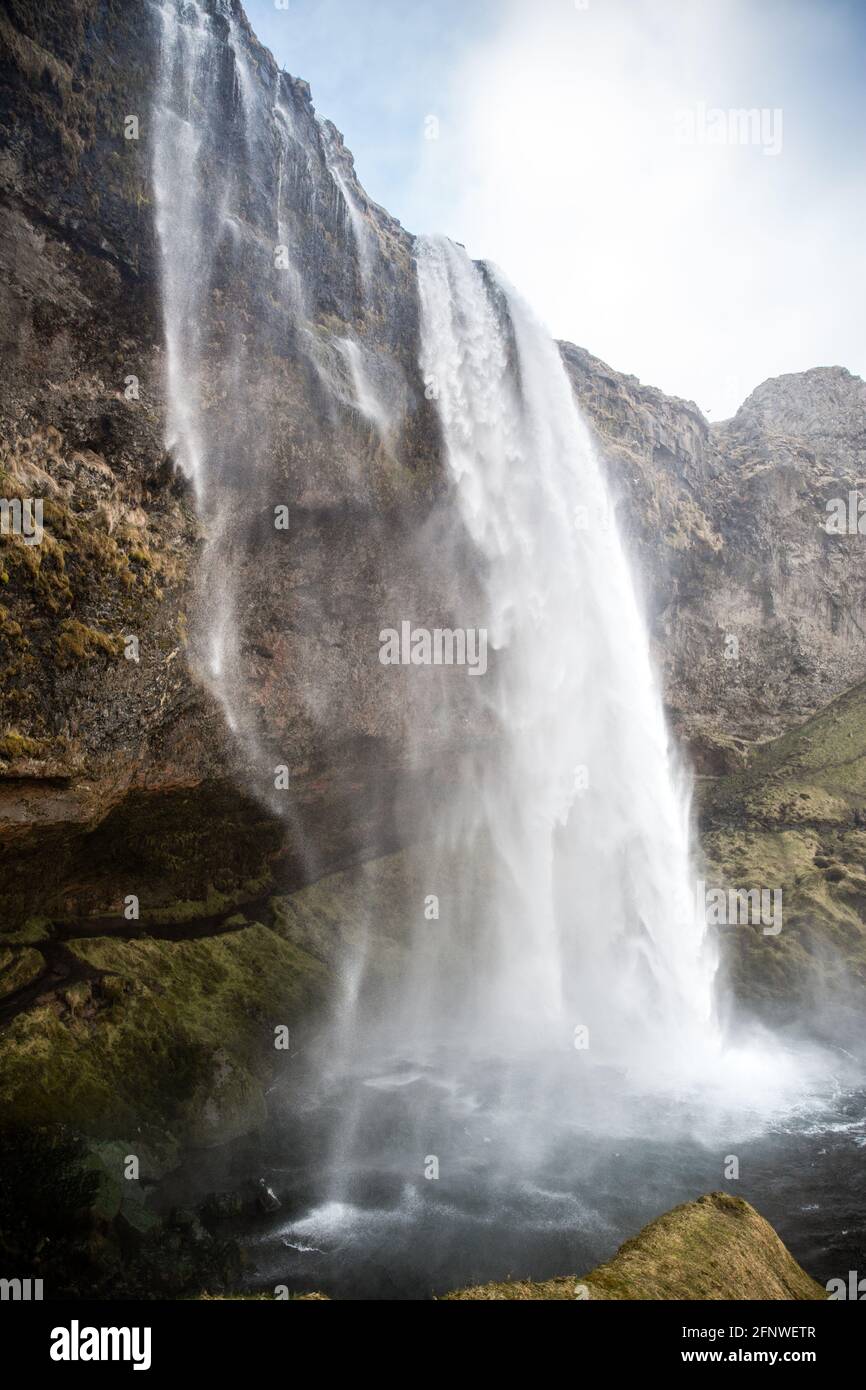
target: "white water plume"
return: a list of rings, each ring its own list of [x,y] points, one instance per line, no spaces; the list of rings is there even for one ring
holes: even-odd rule
[[[481,1033],[555,1037],[565,1046],[574,1028],[587,1027],[592,1056],[634,1067],[678,1070],[678,1060],[719,1046],[712,996],[714,960],[693,907],[688,798],[677,778],[647,637],[600,467],[555,344],[496,271],[474,265],[462,250],[443,238],[420,242],[418,260],[422,321],[421,367],[425,381],[434,383],[446,460],[456,488],[459,513],[476,549],[483,577],[484,607],[476,622],[488,628],[493,657],[482,695],[494,720],[495,746],[470,749],[451,811],[450,839],[488,858],[484,880],[465,902],[452,896],[435,951],[446,960],[473,932],[476,980],[465,1015]],[[446,875],[454,856],[446,846],[436,871]]]
[[[239,531],[238,499],[231,489],[248,453],[240,444],[245,413],[246,339],[238,329],[229,327],[218,349],[208,338],[209,313],[219,284],[221,265],[246,266],[249,229],[243,217],[242,167],[215,144],[216,131],[223,127],[223,48],[215,36],[213,16],[195,0],[180,8],[170,0],[161,0],[160,71],[153,112],[153,177],[166,351],[167,445],[179,470],[191,481],[206,538],[198,575],[200,612],[193,635],[193,650],[200,677],[220,702],[229,730],[245,747],[252,763],[260,760],[255,736],[239,699],[240,636],[237,618],[234,540]],[[249,148],[252,83],[237,40],[235,23],[228,17],[228,40],[239,97],[236,121],[240,148]],[[228,427],[221,416],[222,402],[233,401]]]
[[[320,122],[324,140],[328,170],[339,192],[345,208],[355,243],[362,283],[365,289],[368,285],[374,268],[375,254],[375,238],[340,168],[328,122]]]
[[[202,331],[208,280],[201,270],[212,244],[212,230],[200,212],[199,171],[205,122],[200,113],[202,69],[208,66],[210,39],[206,15],[195,3],[190,7],[188,23],[181,23],[175,8],[167,2],[161,6],[160,80],[154,114],[154,149],[153,172],[157,233],[162,251],[162,294],[168,389],[167,443],[183,472],[193,482],[200,502],[204,483],[201,409]]]
[[[387,443],[391,434],[392,422],[383,402],[373,386],[364,361],[363,351],[357,342],[349,338],[339,338],[337,343],[346,363],[351,381],[353,402],[362,415],[374,425],[383,442]]]

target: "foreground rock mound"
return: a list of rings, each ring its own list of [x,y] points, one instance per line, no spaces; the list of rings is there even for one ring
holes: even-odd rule
[[[745,1201],[717,1191],[665,1213],[619,1249],[614,1258],[582,1278],[564,1277],[536,1283],[527,1281],[483,1285],[446,1295],[451,1300],[573,1300],[587,1292],[590,1300],[821,1300],[827,1292],[800,1267],[770,1225]]]

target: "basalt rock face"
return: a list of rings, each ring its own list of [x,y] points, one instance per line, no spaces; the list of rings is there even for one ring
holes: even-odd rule
[[[149,7],[80,2],[67,5],[11,3],[0,21],[3,56],[0,113],[3,135],[0,259],[3,269],[0,458],[3,496],[44,498],[44,539],[36,546],[12,534],[2,536],[0,837],[5,924],[102,895],[88,863],[91,836],[124,802],[156,792],[166,799],[200,784],[220,742],[219,721],[202,719],[202,701],[184,670],[186,591],[198,544],[194,510],[166,460],[163,437],[160,311],[153,271],[154,236],[147,159],[140,142],[124,140],[124,116],[147,109],[153,27]],[[139,661],[125,657],[125,637],[139,638]],[[209,745],[199,734],[205,722],[217,732]],[[134,375],[142,385],[138,400],[126,389]],[[129,864],[129,892],[139,876]]]
[[[402,683],[376,681],[379,625],[430,609],[419,533],[437,548],[431,512],[440,481],[433,414],[416,374],[418,309],[409,235],[363,194],[338,131],[316,119],[307,85],[279,72],[235,3],[204,3],[220,88],[213,149],[234,152],[246,137],[240,87],[251,80],[258,100],[280,103],[293,135],[262,183],[249,177],[236,220],[239,238],[273,262],[276,229],[266,243],[263,230],[279,179],[291,224],[283,230],[306,290],[304,338],[320,345],[317,363],[291,333],[277,339],[261,304],[276,292],[267,275],[238,278],[219,244],[202,327],[217,365],[229,335],[245,329],[258,374],[246,393],[254,421],[214,389],[206,403],[230,438],[263,439],[245,489],[236,489],[237,526],[224,555],[237,573],[245,700],[273,762],[287,762],[292,772],[291,811],[280,817],[263,808],[246,750],[231,735],[193,647],[210,598],[199,578],[208,525],[166,445],[166,358],[153,182],[153,115],[160,69],[161,10],[148,2],[13,0],[2,18],[0,261],[5,285],[0,302],[0,492],[8,499],[44,498],[44,538],[37,546],[12,533],[0,537],[0,867],[7,922],[117,910],[128,890],[156,905],[260,883],[282,862],[282,879],[300,880],[390,841],[389,786],[401,763]],[[393,421],[379,422],[361,407],[343,340],[359,341],[366,373],[394,405]],[[277,502],[291,508],[290,545],[262,521]],[[297,846],[304,837],[318,847],[311,860]]]
[[[771,926],[768,914],[725,912],[717,929],[724,971],[740,1006],[763,1017],[772,1027],[804,1026],[862,1056],[862,1024],[866,985],[866,687],[862,683],[837,699],[804,724],[756,750],[745,770],[704,782],[700,792],[706,883],[722,890],[772,888],[778,892],[778,912]]]
[[[694,404],[668,397],[612,370],[582,350],[563,345],[564,360],[609,467],[620,523],[632,543],[673,722],[690,746],[700,771],[718,772],[737,765],[750,742],[771,736],[801,721],[861,678],[866,670],[866,632],[861,617],[866,586],[866,551],[862,536],[831,533],[827,504],[863,484],[866,441],[866,384],[842,368],[824,368],[767,381],[750,396],[731,421],[710,425]]]
[[[2,496],[44,498],[45,538],[37,547],[12,534],[0,537],[0,874],[7,922],[118,912],[128,892],[152,904],[258,895],[275,878],[288,887],[401,842],[401,797],[416,777],[427,796],[456,751],[432,678],[378,665],[378,631],[406,619],[426,625],[473,625],[472,578],[450,507],[433,405],[418,372],[418,302],[411,235],[364,194],[339,132],[316,116],[306,84],[283,73],[254,37],[237,0],[200,0],[217,84],[209,136],[215,182],[228,155],[241,172],[202,308],[202,332],[216,368],[200,392],[221,451],[215,472],[237,517],[214,564],[210,520],[167,447],[167,370],[154,185],[154,111],[160,79],[161,6],[145,0],[9,0],[2,20],[0,204],[0,459]],[[708,772],[738,764],[748,743],[795,723],[864,675],[866,648],[859,620],[865,573],[858,536],[829,536],[825,502],[854,486],[863,469],[863,383],[834,367],[762,385],[729,423],[711,427],[698,409],[617,373],[582,350],[563,344],[563,357],[608,467],[646,601],[672,719]],[[239,644],[236,697],[260,757],[230,732],[200,639],[208,630],[209,582],[222,567],[234,577]],[[267,793],[267,770],[285,762],[292,787],[279,814]],[[243,403],[219,365],[243,338]],[[287,136],[251,124],[250,112],[280,107]],[[281,237],[291,250],[290,287],[275,278],[274,250]],[[294,283],[303,302],[289,322],[274,309]],[[273,505],[289,506],[289,534],[273,530]],[[458,741],[483,732],[456,718]]]

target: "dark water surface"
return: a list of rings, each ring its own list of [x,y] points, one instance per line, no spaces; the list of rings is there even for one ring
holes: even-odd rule
[[[560,1090],[561,1103],[551,1105],[550,1076],[541,1086],[536,1068],[505,1078],[494,1062],[476,1072],[471,1086],[447,1079],[447,1070],[396,1060],[383,1070],[359,1072],[336,1082],[322,1094],[304,1093],[303,1087],[274,1092],[272,1124],[256,1143],[237,1146],[230,1163],[234,1179],[254,1173],[270,1182],[283,1204],[278,1212],[245,1222],[239,1237],[250,1259],[249,1288],[319,1291],[336,1298],[420,1299],[474,1283],[586,1273],[662,1211],[707,1192],[721,1190],[747,1199],[772,1223],[801,1264],[820,1282],[866,1267],[866,1089],[838,1084],[767,1119],[745,1108],[726,1116],[699,1098],[654,1098],[632,1092],[617,1073],[600,1071],[575,1097],[573,1084]],[[739,1180],[725,1180],[725,1165],[732,1154],[739,1160]],[[425,1177],[436,1157],[439,1178]]]

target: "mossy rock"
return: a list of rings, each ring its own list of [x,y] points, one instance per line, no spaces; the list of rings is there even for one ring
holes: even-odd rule
[[[744,1200],[718,1191],[672,1209],[643,1229],[638,1235],[621,1246],[614,1258],[584,1276],[568,1276],[540,1282],[525,1281],[496,1283],[460,1290],[445,1296],[449,1300],[671,1300],[822,1300],[827,1292],[799,1266],[771,1226]]]
[[[221,1144],[260,1125],[265,1119],[264,1090],[287,1055],[274,1049],[274,1028],[288,1024],[294,1033],[324,1005],[345,954],[371,943],[372,981],[392,978],[406,954],[406,904],[423,904],[423,885],[414,876],[408,855],[398,853],[345,871],[260,906],[264,924],[239,911],[235,895],[210,891],[205,898],[174,903],[139,924],[143,936],[81,935],[63,943],[77,966],[73,977],[24,1007],[0,1034],[0,1103],[11,1119],[26,1124],[67,1124],[98,1142],[132,1135],[127,1152],[137,1153],[143,1144],[154,1150]],[[8,959],[24,959],[32,972],[40,954],[7,946]],[[24,936],[51,941],[51,923],[33,922]],[[374,923],[367,922],[369,901],[394,905]],[[257,892],[264,883],[248,881],[247,892]]]
[[[98,1175],[99,1185],[91,1205],[91,1213],[98,1221],[111,1222],[121,1216],[126,1227],[143,1235],[157,1227],[160,1219],[148,1205],[147,1192],[142,1183],[142,1179],[153,1181],[173,1165],[177,1153],[170,1151],[158,1156],[137,1141],[109,1141],[91,1144],[83,1168]],[[138,1159],[139,1178],[127,1177],[130,1157]]]
[[[747,769],[709,783],[704,799],[704,815],[714,823],[730,819],[742,823],[745,812],[749,819],[777,823],[789,812],[796,823],[846,820],[854,824],[858,812],[866,812],[866,683],[854,687],[803,724],[754,750]]]
[[[782,931],[777,935],[765,935],[760,925],[721,927],[719,935],[723,966],[736,999],[771,1022],[820,1020],[824,1031],[837,1005],[842,1032],[850,1032],[847,1023],[866,1001],[866,685],[859,685],[795,730],[754,750],[748,769],[701,785],[701,818],[706,882],[709,887],[782,889]]]
[[[91,1006],[85,1016],[57,999],[17,1015],[0,1037],[0,1103],[8,1116],[22,1123],[66,1123],[99,1139],[139,1133],[161,1145],[172,1138],[191,1146],[222,1143],[252,1128],[264,1118],[264,1088],[274,1061],[273,1028],[310,1010],[323,995],[326,972],[320,963],[270,929],[258,925],[194,941],[128,940],[105,937],[71,941],[71,953],[94,972]]]
[[[26,918],[20,925],[10,928],[5,926],[0,932],[0,943],[5,946],[14,945],[34,945],[49,939],[51,934],[51,920],[42,916]]]
[[[38,951],[28,948],[19,951],[11,950],[4,946],[0,946],[0,999],[12,994],[19,989],[36,979],[44,967],[44,959]]]
[[[274,928],[335,969],[353,950],[366,954],[368,985],[394,980],[405,960],[410,938],[406,919],[413,910],[421,914],[427,887],[418,855],[402,850],[328,876],[289,895],[274,896],[268,904],[274,916]],[[375,921],[370,921],[370,903],[376,903]],[[374,949],[366,951],[372,933],[375,938]]]

